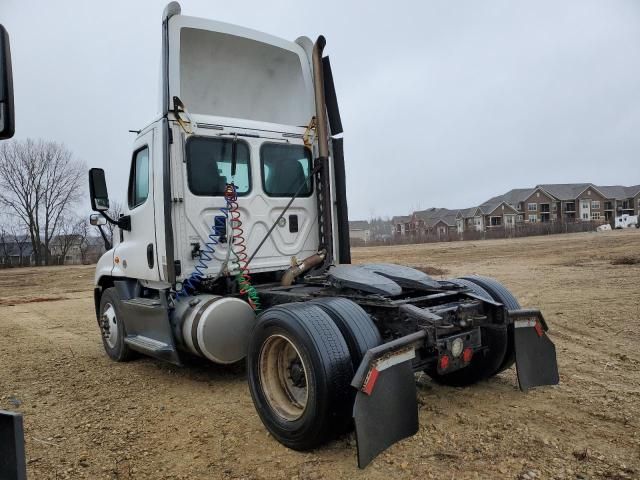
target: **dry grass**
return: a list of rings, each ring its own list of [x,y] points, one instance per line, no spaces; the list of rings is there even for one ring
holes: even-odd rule
[[[610,263],[613,265],[633,265],[640,264],[640,256],[634,256],[627,255],[618,257],[612,259]]]
[[[414,268],[427,274],[427,275],[434,276],[443,276],[449,274],[448,270],[441,268],[430,266],[413,266],[413,269]]]
[[[268,435],[253,407],[244,370],[200,362],[180,368],[144,357],[128,363],[114,363],[105,356],[95,318],[92,288],[92,267],[21,269],[0,272],[0,337],[0,408],[24,412],[29,479],[141,480],[258,479],[370,480],[421,479],[520,479],[533,470],[536,479],[640,479],[640,317],[640,291],[637,287],[640,264],[611,265],[612,260],[624,257],[639,258],[640,230],[599,233],[591,233],[515,239],[352,249],[355,263],[393,263],[416,266],[430,274],[454,277],[474,273],[496,277],[512,291],[524,307],[541,307],[557,350],[561,381],[558,387],[535,389],[525,394],[517,391],[515,368],[470,388],[447,388],[434,385],[424,375],[418,379],[420,430],[416,435],[391,447],[364,470],[357,470],[353,437],[343,437],[311,452],[295,452],[284,447]],[[60,301],[42,302],[37,299],[64,297]],[[18,299],[25,303],[7,306]]]

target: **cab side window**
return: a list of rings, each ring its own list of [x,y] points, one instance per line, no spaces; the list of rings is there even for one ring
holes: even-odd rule
[[[129,184],[128,195],[128,207],[132,209],[144,203],[148,197],[149,189],[149,148],[145,146],[134,153],[132,161]]]

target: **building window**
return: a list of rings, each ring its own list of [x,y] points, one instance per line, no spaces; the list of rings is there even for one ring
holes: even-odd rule
[[[517,222],[522,222],[524,220],[524,216],[522,215],[517,215]]]
[[[593,200],[591,203],[591,208],[595,210],[599,210],[600,208],[600,201],[596,200]]]
[[[591,219],[594,220],[599,220],[601,219],[601,215],[600,212],[593,212],[591,216]]]
[[[537,211],[537,208],[538,204],[536,203],[528,203],[528,211]]]
[[[537,215],[535,214],[530,214],[528,217],[528,221],[531,223],[536,223],[537,221]]]
[[[552,205],[552,209],[555,213],[557,210],[557,203],[554,202]]]
[[[604,209],[607,210],[613,210],[612,203],[611,201],[605,201],[604,204]]]
[[[583,200],[582,203],[581,208],[585,210],[589,209],[589,201],[587,200]]]
[[[589,213],[585,213],[587,212],[583,213],[582,214],[582,219],[585,220],[589,220]]]

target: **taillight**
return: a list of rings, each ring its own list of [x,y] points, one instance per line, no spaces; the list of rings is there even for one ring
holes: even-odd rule
[[[470,362],[473,356],[473,352],[472,348],[468,347],[464,349],[462,353],[462,358],[465,363],[466,363]]]
[[[450,360],[449,356],[445,354],[446,355],[442,355],[439,360],[439,366],[440,370],[445,370],[448,368],[450,361]]]

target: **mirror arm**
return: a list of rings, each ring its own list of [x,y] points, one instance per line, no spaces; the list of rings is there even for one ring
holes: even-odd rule
[[[117,225],[118,223],[117,221],[113,219],[103,211],[102,212],[101,210],[97,212],[102,215],[108,222],[112,224]]]
[[[121,216],[118,220],[115,220],[108,215],[103,211],[98,212],[110,223],[117,226],[122,229],[127,231],[131,231],[131,220],[129,215],[125,215]]]
[[[108,239],[101,225],[98,225],[98,228],[102,237],[104,241],[105,250],[107,251],[111,249],[112,247],[112,245]]]

